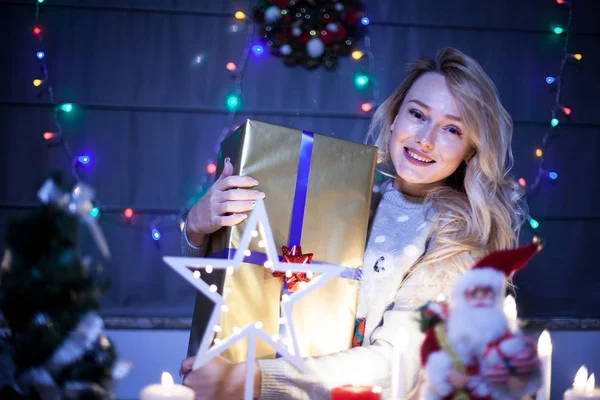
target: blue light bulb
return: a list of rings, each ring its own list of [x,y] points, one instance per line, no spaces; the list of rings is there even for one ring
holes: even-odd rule
[[[365,16],[366,17],[362,17],[361,20],[362,25],[367,26],[368,24],[369,26],[370,20],[369,18]]]
[[[36,53],[36,57],[41,60],[42,59],[45,57],[45,53],[41,51],[40,51]]]
[[[155,228],[153,228],[152,231],[152,236],[153,240],[157,241],[160,240],[161,236],[160,232]]]

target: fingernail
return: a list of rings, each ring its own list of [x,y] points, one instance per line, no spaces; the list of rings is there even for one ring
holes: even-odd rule
[[[224,160],[224,162],[225,164],[230,163],[230,157],[226,157]]]
[[[259,185],[259,183],[256,179],[252,179],[252,181],[255,185]]]
[[[266,195],[264,192],[262,192],[260,193],[263,199],[267,196]]]

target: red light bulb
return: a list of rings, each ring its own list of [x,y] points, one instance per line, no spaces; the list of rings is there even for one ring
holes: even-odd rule
[[[209,163],[207,166],[207,172],[212,175],[213,174],[216,172],[216,165],[213,163]]]
[[[38,26],[34,27],[33,31],[35,35],[39,35],[42,31],[43,30],[39,27]]]
[[[519,178],[518,180],[518,184],[523,187],[525,187],[526,186],[526,182],[524,178]]]
[[[45,140],[49,140],[55,137],[54,133],[50,132],[46,132],[43,135],[43,137]]]
[[[361,110],[364,112],[368,112],[372,110],[373,106],[371,103],[363,103],[361,106]]]
[[[572,110],[571,109],[567,107],[563,107],[563,111],[567,116],[571,114]]]
[[[132,217],[134,213],[132,209],[130,208],[128,208],[124,210],[124,216],[127,218],[132,218]]]

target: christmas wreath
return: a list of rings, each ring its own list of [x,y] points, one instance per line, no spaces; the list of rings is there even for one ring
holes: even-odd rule
[[[254,10],[254,18],[256,23],[260,24],[260,32],[261,38],[272,53],[280,55],[286,65],[291,66],[301,64],[308,68],[314,68],[321,64],[330,69],[336,67],[339,56],[347,56],[353,51],[357,40],[362,35],[369,21],[364,12],[364,1],[350,0],[261,0]]]

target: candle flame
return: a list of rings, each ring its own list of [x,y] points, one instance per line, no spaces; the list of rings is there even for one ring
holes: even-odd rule
[[[595,375],[592,373],[588,379],[585,388],[585,393],[587,394],[591,394],[594,392],[595,388]]]
[[[399,328],[397,332],[396,343],[395,345],[400,352],[405,352],[408,346],[410,338],[409,332],[404,328]]]
[[[585,389],[588,377],[588,372],[586,367],[582,365],[576,374],[574,380],[573,387],[575,391],[581,392]]]
[[[513,296],[509,294],[505,299],[503,308],[505,314],[509,320],[516,320],[517,318],[517,313],[516,304],[515,300]]]
[[[161,378],[161,385],[166,388],[172,388],[174,385],[174,383],[172,375],[168,372],[163,372]]]
[[[548,355],[552,353],[552,347],[551,338],[549,332],[545,329],[540,336],[538,340],[538,353],[543,356]]]

